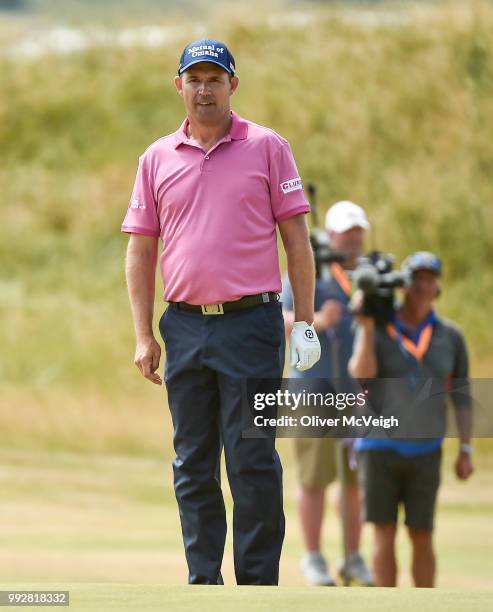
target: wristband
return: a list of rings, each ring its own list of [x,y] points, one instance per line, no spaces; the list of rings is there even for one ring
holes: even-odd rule
[[[460,452],[472,455],[473,450],[471,445],[466,443],[461,443],[460,448]]]

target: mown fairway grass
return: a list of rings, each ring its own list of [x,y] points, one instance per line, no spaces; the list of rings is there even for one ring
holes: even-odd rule
[[[78,611],[105,612],[109,610],[122,610],[129,612],[168,610],[174,612],[195,612],[199,609],[209,608],[219,612],[229,612],[233,610],[240,612],[260,611],[297,612],[301,610],[311,610],[315,612],[337,611],[352,612],[380,612],[384,610],[398,610],[402,612],[439,612],[483,612],[493,605],[493,592],[445,590],[436,591],[424,590],[355,589],[317,589],[302,587],[185,587],[166,587],[153,585],[101,584],[55,584],[51,585],[53,589],[70,590],[70,610]],[[41,589],[46,590],[46,585],[35,585]]]
[[[172,486],[171,466],[168,460],[157,458],[5,449],[0,452],[0,484],[2,495],[0,510],[0,556],[1,580],[14,586],[18,583],[103,583],[179,585],[187,581],[178,514]],[[456,441],[447,444],[437,522],[438,586],[445,589],[483,590],[491,587],[491,542],[493,538],[492,460],[487,455],[477,459],[477,472],[468,484],[457,482],[451,473]],[[284,586],[304,586],[297,566],[302,550],[295,508],[295,472],[290,441],[282,439],[279,443],[285,474],[285,506],[287,529],[280,571],[280,583]],[[324,547],[334,569],[341,550],[341,539],[333,505],[329,503],[323,537]],[[400,586],[410,586],[408,540],[401,528],[398,550],[401,573]],[[223,569],[226,585],[234,585],[230,528]],[[368,558],[371,546],[371,528],[366,526],[363,541],[363,552]],[[225,474],[223,479],[230,526],[232,504]]]

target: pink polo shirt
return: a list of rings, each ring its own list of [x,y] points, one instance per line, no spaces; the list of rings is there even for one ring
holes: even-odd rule
[[[159,237],[164,241],[160,263],[165,301],[184,301],[194,304],[211,304],[235,300],[245,296],[269,291],[280,292],[281,286],[276,234],[276,222],[310,210],[288,142],[273,131],[241,118],[233,111],[231,131],[207,153],[193,140],[187,137],[187,119],[176,133],[157,139],[141,156],[131,199],[121,231]]]

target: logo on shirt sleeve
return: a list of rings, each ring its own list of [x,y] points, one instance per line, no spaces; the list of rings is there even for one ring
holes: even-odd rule
[[[131,201],[130,208],[135,209],[144,209],[146,208],[145,204],[141,203],[136,199],[134,199]]]
[[[280,186],[284,194],[290,193],[290,192],[303,189],[302,188],[302,183],[301,178],[297,177],[288,180],[281,183]]]

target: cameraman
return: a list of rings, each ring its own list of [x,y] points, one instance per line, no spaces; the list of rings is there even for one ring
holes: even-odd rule
[[[352,328],[353,318],[348,309],[351,295],[351,282],[346,272],[355,268],[358,258],[362,252],[365,230],[370,226],[362,208],[349,201],[342,201],[333,205],[328,211],[325,224],[331,251],[345,257],[343,264],[331,263],[329,280],[323,280],[318,274],[315,290],[315,309],[314,326],[321,344],[321,359],[308,372],[299,372],[291,366],[289,373],[290,378],[323,379],[348,377],[347,364],[352,352],[354,336]],[[294,438],[294,445],[299,480],[298,509],[306,550],[300,564],[301,570],[307,582],[312,585],[331,586],[335,583],[329,572],[326,561],[320,550],[320,540],[326,487],[337,478],[336,463],[337,440],[333,438]],[[345,546],[348,558],[340,566],[339,571],[344,581],[367,585],[373,585],[373,576],[358,553],[361,528],[361,504],[356,471],[349,469],[347,451],[344,456],[344,490],[340,492],[339,509],[345,531]],[[292,292],[288,281],[285,277],[281,297],[287,336],[291,333],[294,320]]]
[[[415,587],[433,587],[435,580],[435,559],[432,542],[436,498],[440,479],[441,451],[442,439],[402,440],[361,438],[356,445],[358,452],[364,495],[365,520],[375,524],[374,568],[377,586],[396,586],[397,572],[395,553],[395,541],[399,503],[403,502],[405,509],[405,519],[412,545],[412,573]],[[403,379],[412,382],[418,376],[422,379],[431,379],[445,390],[453,377],[468,380],[468,357],[463,335],[453,324],[438,317],[433,310],[433,303],[440,294],[441,261],[429,252],[418,252],[408,256],[402,268],[410,276],[410,282],[404,289],[404,300],[387,326],[377,326],[372,318],[357,314],[358,328],[354,353],[349,362],[349,371],[353,377],[362,379],[375,378]],[[471,422],[470,403],[452,395],[461,444],[455,466],[456,476],[465,481],[473,471],[470,442]],[[353,308],[361,313],[364,296],[358,292],[353,297]]]

